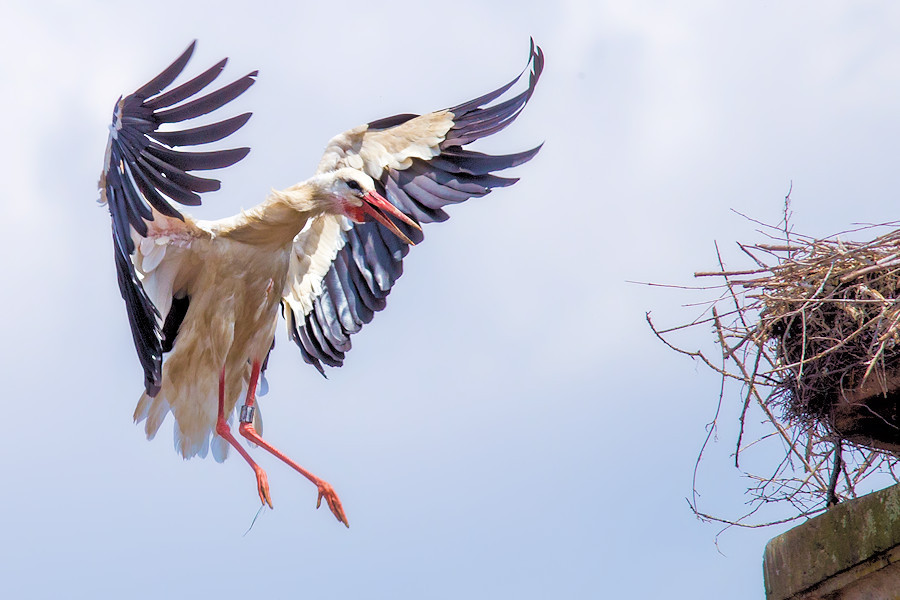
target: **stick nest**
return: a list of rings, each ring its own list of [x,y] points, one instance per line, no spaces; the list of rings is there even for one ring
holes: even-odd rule
[[[893,375],[900,364],[900,302],[900,231],[895,231],[866,243],[846,243],[837,238],[810,241],[801,245],[755,245],[752,250],[767,252],[778,258],[763,277],[736,282],[750,292],[746,297],[757,300],[742,309],[758,310],[758,320],[745,331],[756,346],[765,346],[776,366],[771,374],[785,399],[785,408],[789,416],[830,427],[836,404],[870,390],[886,395],[893,391]]]
[[[800,511],[782,522],[816,513],[846,497],[855,497],[857,486],[875,472],[893,477],[900,450],[900,228],[864,242],[843,241],[845,236],[872,235],[885,226],[869,226],[823,239],[797,235],[787,227],[788,204],[780,227],[757,222],[768,243],[737,246],[754,263],[754,269],[728,270],[719,255],[719,271],[694,273],[696,277],[720,279],[722,295],[706,304],[707,312],[690,323],[665,330],[652,329],[670,348],[699,359],[725,379],[741,381],[743,401],[735,460],[737,467],[743,450],[767,437],[780,440],[785,453],[780,467],[762,476],[744,473],[752,479],[752,516],[762,505],[785,500]],[[722,352],[722,360],[709,360],[702,351],[686,351],[668,340],[677,331],[711,323]],[[748,442],[743,439],[748,408],[754,404],[761,408],[771,430]],[[744,518],[733,521],[704,514],[696,509],[696,492],[692,506],[698,515],[731,524],[748,525]]]

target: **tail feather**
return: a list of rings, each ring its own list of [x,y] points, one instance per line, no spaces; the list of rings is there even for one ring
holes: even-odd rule
[[[155,436],[166,417],[170,411],[171,407],[162,394],[158,394],[151,402],[149,408],[148,415],[146,419],[145,430],[148,440],[152,440]]]
[[[227,459],[230,445],[226,440],[217,434],[213,434],[210,446],[213,458],[220,463],[224,462]]]
[[[145,393],[143,393],[140,398],[133,413],[133,419],[135,424],[141,423],[143,421],[147,418],[149,412],[149,408],[152,398]]]
[[[155,398],[143,393],[134,410],[134,423],[143,423],[148,440],[154,438],[169,412],[174,415],[173,439],[175,450],[186,459],[196,456],[205,457],[212,451],[213,458],[218,462],[223,462],[229,454],[229,443],[215,432],[218,409],[218,378],[198,377],[197,371],[212,371],[197,365],[172,360],[177,357],[173,354],[165,364],[161,389]],[[231,429],[239,399],[246,396],[250,371],[249,364],[242,364],[239,368],[227,369],[228,377],[226,381],[227,398],[224,409]],[[262,432],[262,419],[258,408],[254,415],[253,425],[258,432]]]
[[[145,429],[148,441],[154,438],[166,416],[170,410],[170,405],[160,393],[154,398],[144,392],[141,396],[136,406],[133,416],[136,425],[146,420]]]
[[[185,436],[182,432],[176,419],[173,429],[175,450],[181,454],[186,460],[197,456],[204,459],[207,455],[210,447],[209,437],[210,438],[209,432],[204,435]]]

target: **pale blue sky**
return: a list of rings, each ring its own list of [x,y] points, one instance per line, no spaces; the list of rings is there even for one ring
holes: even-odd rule
[[[761,558],[765,541],[782,530],[728,531],[714,544],[717,527],[698,522],[687,508],[693,462],[714,409],[718,383],[712,375],[660,346],[643,321],[647,309],[662,323],[683,321],[686,295],[627,284],[626,279],[690,284],[693,271],[714,266],[713,241],[754,240],[753,228],[728,209],[775,221],[792,179],[796,227],[809,234],[829,234],[853,222],[897,219],[900,9],[885,3],[779,2],[601,2],[308,3],[156,2],[152,4],[13,2],[0,20],[0,141],[0,243],[6,292],[0,299],[5,424],[0,444],[0,579],[9,598],[132,597],[492,598],[627,598],[756,599],[763,596]],[[130,418],[143,382],[114,275],[108,215],[94,203],[111,109],[119,94],[132,92],[198,38],[190,74],[230,55],[229,75],[260,69],[259,82],[231,108],[256,113],[235,138],[254,148],[247,159],[222,174],[223,190],[207,196],[199,217],[226,216],[310,175],[328,138],[350,126],[400,112],[425,112],[462,102],[508,81],[525,63],[530,35],[546,51],[546,71],[534,98],[515,125],[482,147],[513,152],[547,141],[538,158],[518,169],[519,184],[452,209],[449,223],[425,227],[426,242],[412,252],[386,310],[356,338],[345,367],[323,381],[280,332],[269,372],[270,394],[262,399],[267,438],[336,486],[352,524],[348,531],[315,505],[313,486],[258,451],[254,453],[268,472],[275,506],[242,538],[259,505],[252,474],[242,461],[183,460],[172,450],[170,421],[149,444]],[[705,509],[738,517],[746,484],[729,465],[737,409],[735,397],[700,481]],[[685,343],[713,351],[712,339],[699,330]]]

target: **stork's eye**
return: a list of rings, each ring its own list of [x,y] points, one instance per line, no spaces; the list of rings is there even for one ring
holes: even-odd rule
[[[351,179],[346,181],[346,185],[352,190],[356,192],[361,192],[362,190],[361,186],[360,185],[357,181]]]

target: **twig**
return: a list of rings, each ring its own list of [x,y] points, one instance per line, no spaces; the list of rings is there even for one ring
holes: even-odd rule
[[[839,439],[835,442],[834,453],[834,463],[828,488],[828,493],[826,506],[829,507],[836,505],[839,501],[839,499],[835,492],[839,475],[843,466],[842,457],[842,449],[841,440]]]

